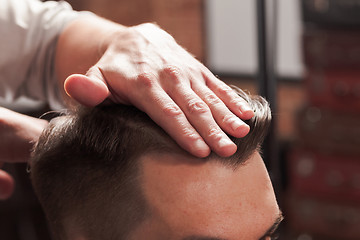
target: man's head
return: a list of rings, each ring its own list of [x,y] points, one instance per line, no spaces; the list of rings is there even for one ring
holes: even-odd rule
[[[251,129],[248,135],[241,139],[233,139],[239,148],[236,154],[229,158],[222,158],[213,153],[207,159],[198,159],[181,150],[174,141],[144,113],[130,106],[103,106],[92,109],[84,109],[53,120],[40,138],[33,155],[31,175],[36,192],[48,218],[50,227],[56,239],[99,239],[160,240],[164,239],[183,240],[210,240],[220,239],[239,240],[260,239],[273,224],[279,220],[279,211],[271,184],[266,169],[258,152],[270,122],[271,114],[267,102],[259,97],[250,97],[239,90],[240,95],[253,107],[256,116],[247,122]]]

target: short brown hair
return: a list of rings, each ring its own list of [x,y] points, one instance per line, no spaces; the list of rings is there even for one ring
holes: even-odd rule
[[[142,194],[139,179],[139,173],[140,167],[137,160],[141,156],[151,152],[170,153],[177,151],[182,151],[170,137],[145,114],[132,106],[118,105],[110,106],[99,106],[91,109],[83,108],[54,119],[43,133],[34,149],[31,162],[32,166],[31,175],[34,188],[47,216],[51,230],[55,239],[68,239],[68,226],[76,225],[81,233],[85,234],[88,239],[127,239],[128,234],[147,217],[147,208],[145,199]],[[247,122],[251,128],[250,132],[246,137],[239,139],[231,138],[238,146],[237,154],[228,158],[221,158],[213,153],[206,160],[216,159],[228,165],[237,166],[245,161],[254,151],[258,149],[266,134],[271,118],[270,108],[266,100],[258,96],[250,96],[237,88],[238,94],[248,102],[255,112],[255,116]]]

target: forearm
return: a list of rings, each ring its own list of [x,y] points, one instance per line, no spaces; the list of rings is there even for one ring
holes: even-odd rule
[[[85,74],[89,69],[92,66],[101,58],[108,46],[111,40],[111,37],[114,32],[125,31],[127,27],[117,24],[94,15],[95,16],[85,16],[73,21],[64,29],[59,38],[56,51],[55,64],[56,75],[59,82],[59,89],[63,89],[65,79],[72,74],[78,73],[79,74]],[[64,97],[66,95],[63,90]]]

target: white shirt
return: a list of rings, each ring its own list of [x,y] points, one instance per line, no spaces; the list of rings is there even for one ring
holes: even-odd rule
[[[63,105],[55,76],[54,59],[57,40],[59,35],[67,23],[78,17],[80,13],[72,10],[71,6],[65,2],[41,2],[37,0],[0,0],[0,100],[8,102],[14,101],[22,95],[31,99],[43,101],[49,103],[50,107],[56,109],[61,108]]]

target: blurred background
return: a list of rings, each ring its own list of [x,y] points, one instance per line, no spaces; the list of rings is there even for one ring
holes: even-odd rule
[[[273,132],[270,141],[276,152],[272,157],[264,156],[276,189],[278,198],[286,219],[279,230],[279,239],[292,240],[360,240],[360,21],[360,0],[268,0],[265,10],[266,60],[270,69],[272,96],[274,121]],[[259,49],[259,20],[258,1],[251,0],[74,0],[67,1],[77,10],[88,10],[104,17],[125,25],[134,25],[146,22],[155,22],[175,37],[178,43],[194,55],[222,80],[255,94],[262,93],[259,78],[264,73],[259,63],[264,56]],[[4,240],[45,240],[49,239],[45,221],[35,196],[33,195],[24,164],[5,166],[16,178],[17,186],[16,191],[10,200],[0,203],[0,231]],[[0,105],[38,117],[48,108],[40,103],[29,112],[27,99],[22,99],[16,104],[9,105],[1,102]]]

